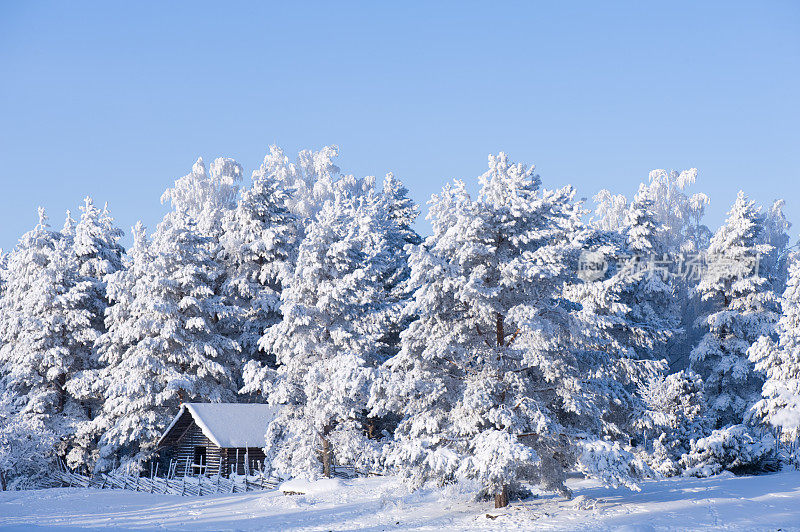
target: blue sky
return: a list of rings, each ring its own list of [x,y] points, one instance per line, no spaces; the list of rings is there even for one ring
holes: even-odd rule
[[[163,213],[159,195],[174,179],[187,173],[196,157],[232,156],[242,163],[248,176],[274,142],[294,154],[299,148],[339,144],[341,168],[356,175],[397,173],[421,204],[453,177],[472,180],[485,169],[487,154],[503,150],[517,161],[535,163],[546,187],[575,184],[580,196],[590,198],[600,187],[631,195],[652,168],[699,168],[698,190],[712,197],[707,223],[716,229],[740,187],[761,203],[785,196],[794,237],[800,230],[800,2],[737,2],[364,3],[117,2],[0,2],[0,247],[8,248],[37,221],[36,206],[46,206],[54,226],[60,227],[65,209],[76,210],[85,194],[106,203],[126,233],[138,218],[153,228]]]

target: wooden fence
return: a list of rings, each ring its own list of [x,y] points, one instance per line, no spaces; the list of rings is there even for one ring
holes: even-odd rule
[[[250,470],[248,475],[231,475],[226,478],[218,475],[175,476],[177,463],[171,463],[166,477],[158,477],[158,467],[151,469],[149,477],[130,472],[101,473],[90,477],[70,471],[63,462],[59,462],[59,469],[51,473],[50,487],[54,484],[58,486],[105,489],[120,489],[157,494],[169,494],[185,496],[202,496],[216,494],[227,494],[276,489],[283,480],[268,476],[262,472]],[[376,472],[357,469],[351,465],[334,463],[332,468],[334,477],[345,478],[380,475]]]
[[[218,475],[209,477],[201,475],[190,477],[166,478],[153,476],[145,477],[129,474],[108,474],[102,473],[93,477],[86,476],[71,472],[63,468],[52,473],[53,480],[63,486],[88,488],[109,489],[121,489],[158,494],[169,494],[185,496],[200,496],[227,493],[244,493],[252,491],[268,490],[275,489],[281,481],[260,474],[247,476],[233,476],[225,478]]]

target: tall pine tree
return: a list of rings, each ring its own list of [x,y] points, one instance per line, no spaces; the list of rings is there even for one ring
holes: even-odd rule
[[[0,364],[2,368],[2,388],[7,411],[3,429],[18,433],[24,427],[40,431],[42,440],[52,442],[53,446],[44,453],[44,459],[66,458],[74,446],[77,427],[87,419],[88,413],[79,400],[69,392],[66,384],[75,375],[95,365],[91,348],[94,339],[90,298],[87,291],[89,281],[80,278],[72,248],[75,224],[68,215],[64,231],[56,232],[49,229],[44,211],[39,209],[40,220],[35,229],[24,235],[9,257],[5,289],[0,302]]]
[[[461,181],[432,198],[430,215],[435,233],[411,254],[411,283],[415,297],[408,311],[420,317],[402,333],[401,351],[387,362],[372,395],[372,414],[398,413],[403,417],[396,431],[396,442],[386,456],[388,464],[418,484],[428,480],[479,479],[494,496],[497,507],[508,504],[508,489],[528,480],[568,494],[564,483],[566,471],[584,457],[586,465],[601,454],[606,461],[626,455],[618,446],[598,441],[589,435],[601,431],[602,415],[594,397],[604,386],[592,383],[590,363],[597,356],[566,348],[579,327],[573,312],[577,305],[563,298],[564,285],[575,280],[582,213],[569,187],[555,191],[541,190],[539,177],[522,165],[510,163],[504,154],[489,159],[490,170],[479,178],[482,186],[477,200],[471,199]],[[616,476],[617,470],[608,472],[609,479]]]
[[[326,202],[301,244],[294,271],[282,296],[282,322],[268,330],[262,341],[262,347],[276,354],[278,367],[272,376],[261,373],[259,386],[272,403],[284,405],[280,417],[267,429],[268,461],[276,472],[293,475],[332,475],[331,466],[334,453],[339,461],[364,466],[371,466],[377,458],[374,421],[366,416],[369,388],[378,366],[391,350],[386,334],[400,314],[397,286],[398,263],[409,235],[407,227],[400,225],[389,207],[400,204],[396,196],[388,197],[374,191],[374,179],[354,180],[347,178],[337,183],[333,201]]]

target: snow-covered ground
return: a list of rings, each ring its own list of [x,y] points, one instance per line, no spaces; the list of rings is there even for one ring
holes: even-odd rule
[[[189,530],[388,530],[401,529],[424,530],[520,529],[535,530],[698,530],[708,529],[761,530],[800,530],[800,471],[753,477],[735,477],[727,474],[708,479],[674,479],[646,482],[639,493],[600,487],[592,481],[572,479],[575,498],[569,501],[547,494],[495,511],[489,503],[472,501],[466,490],[455,488],[409,492],[394,478],[372,478],[347,481],[329,480],[311,484],[293,484],[282,488],[288,491],[305,491],[305,495],[287,495],[279,491],[191,498],[120,491],[64,488],[24,492],[0,492],[0,530],[40,530],[46,528],[61,530],[121,530],[144,529]]]

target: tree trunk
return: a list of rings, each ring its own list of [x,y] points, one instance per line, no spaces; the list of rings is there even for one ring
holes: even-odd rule
[[[332,459],[331,446],[329,440],[323,436],[322,441],[322,453],[323,471],[323,475],[328,478],[332,478]]]
[[[496,313],[496,342],[498,347],[503,347],[505,338],[504,329],[504,316],[500,313]]]
[[[504,345],[505,336],[504,329],[504,317],[499,311],[496,315],[496,340],[498,348],[502,348]],[[503,508],[508,506],[508,500],[507,485],[504,484],[499,492],[495,493],[495,508]],[[500,351],[498,349],[498,361]],[[502,402],[506,399],[503,397]],[[503,396],[506,395],[504,391]]]
[[[57,377],[56,382],[58,394],[57,412],[63,412],[65,406],[66,400],[66,392],[65,388],[66,380],[66,375],[62,374]]]
[[[495,508],[503,508],[508,506],[508,498],[507,485],[503,485],[500,491],[497,492],[494,497],[495,503]]]

